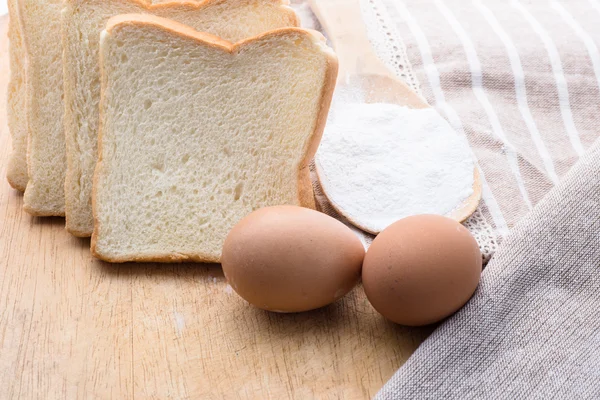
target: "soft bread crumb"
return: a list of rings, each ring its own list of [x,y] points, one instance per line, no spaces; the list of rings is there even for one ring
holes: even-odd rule
[[[8,7],[10,18],[8,31],[9,43],[10,75],[7,92],[7,122],[12,141],[12,149],[7,168],[7,179],[11,186],[20,191],[24,191],[28,180],[26,154],[27,150],[26,102],[26,86],[25,79],[26,55],[24,44],[18,4],[17,0],[8,0]]]
[[[26,101],[28,182],[24,195],[24,210],[31,214],[41,216],[63,216],[65,203],[64,194],[64,180],[66,165],[66,157],[63,122],[63,78],[62,47],[59,39],[61,34],[60,15],[63,5],[62,0],[20,0],[19,5],[19,13],[26,50],[27,67],[26,72],[27,97]]]
[[[108,261],[220,261],[222,243],[232,226],[252,211],[262,207],[281,204],[314,206],[314,197],[306,198],[308,162],[314,154],[322,133],[337,73],[337,62],[330,49],[325,50],[313,33],[297,28],[280,29],[236,45],[216,44],[210,36],[192,32],[176,23],[159,18],[130,16],[108,29],[101,42],[102,80],[100,159],[95,172],[94,214],[96,223],[92,243],[93,254]]]

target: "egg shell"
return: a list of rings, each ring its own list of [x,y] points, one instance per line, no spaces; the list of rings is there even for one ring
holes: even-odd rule
[[[419,215],[402,219],[389,226],[375,238],[364,259],[362,277],[365,292],[373,307],[386,318],[399,324],[411,326],[427,325],[441,320],[455,312],[465,304],[476,290],[482,270],[482,259],[478,244],[466,228],[454,220],[436,215]]]
[[[301,312],[325,306],[339,299],[351,290],[359,282],[365,250],[360,240],[349,228],[339,221],[325,214],[310,209],[292,206],[275,206],[257,210],[240,221],[230,232],[225,241],[222,253],[222,267],[229,284],[240,296],[255,306],[266,310],[280,312]]]

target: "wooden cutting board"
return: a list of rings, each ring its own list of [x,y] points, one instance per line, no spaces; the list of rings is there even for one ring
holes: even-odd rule
[[[430,329],[411,329],[388,323],[373,311],[360,287],[333,305],[312,312],[290,315],[268,313],[249,306],[229,288],[218,265],[186,264],[109,264],[93,259],[89,251],[89,239],[78,239],[66,233],[63,218],[34,218],[22,211],[22,195],[11,189],[5,179],[10,140],[6,122],[6,87],[8,78],[7,29],[8,18],[0,18],[0,386],[0,399],[147,399],[364,399],[372,397],[426,336]]]

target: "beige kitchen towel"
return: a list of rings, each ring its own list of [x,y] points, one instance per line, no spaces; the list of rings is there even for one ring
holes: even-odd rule
[[[528,216],[514,227],[485,269],[478,291],[466,306],[440,326],[417,350],[377,395],[378,400],[412,399],[600,399],[600,143],[598,143],[533,210]]]

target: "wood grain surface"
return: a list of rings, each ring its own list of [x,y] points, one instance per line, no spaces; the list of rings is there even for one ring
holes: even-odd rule
[[[10,139],[6,123],[6,90],[8,67],[6,30],[8,18],[0,18],[0,251],[0,399],[364,399],[372,397],[428,333],[430,329],[410,329],[388,323],[373,311],[360,287],[337,303],[316,311],[292,315],[271,314],[252,308],[230,290],[218,265],[186,264],[131,264],[113,265],[93,259],[89,251],[89,239],[74,238],[65,231],[63,218],[34,218],[22,211],[22,195],[11,189],[5,178]]]

